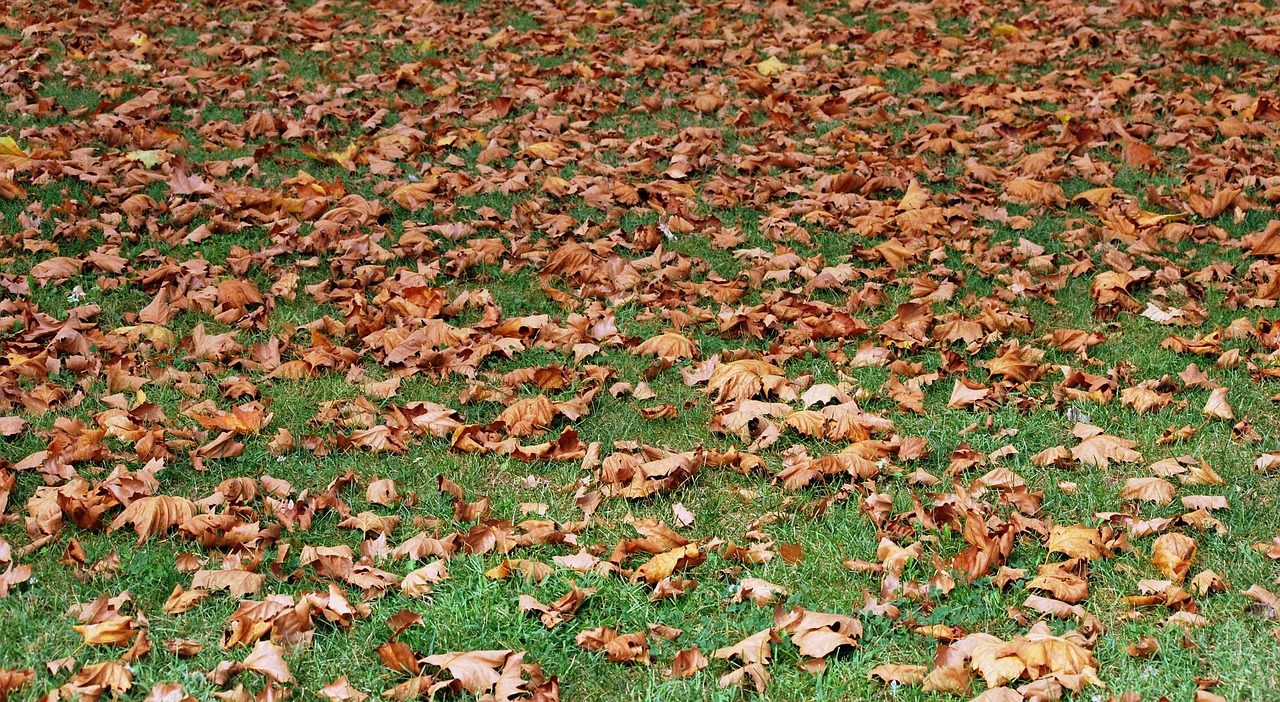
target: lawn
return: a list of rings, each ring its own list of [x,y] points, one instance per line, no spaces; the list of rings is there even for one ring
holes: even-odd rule
[[[433,2],[429,0],[9,0],[0,38],[0,700],[285,700],[692,700],[1280,700],[1280,322],[1280,7],[1274,2],[722,2]]]

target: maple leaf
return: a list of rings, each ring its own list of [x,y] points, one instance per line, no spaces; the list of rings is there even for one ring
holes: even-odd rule
[[[75,276],[81,272],[83,264],[80,260],[68,257],[53,257],[36,264],[30,269],[29,274],[35,282],[41,285],[46,285],[52,282],[66,280]]]
[[[525,147],[524,152],[536,158],[551,161],[559,157],[561,150],[561,146],[554,142],[537,142],[529,145]]]
[[[935,650],[932,668],[925,676],[921,684],[922,691],[927,692],[947,691],[956,694],[965,694],[970,688],[972,681],[972,674],[965,664],[966,656],[959,648],[943,644]]]
[[[1159,393],[1144,387],[1131,387],[1121,390],[1121,396],[1122,404],[1133,408],[1140,414],[1158,410],[1171,403],[1173,398],[1167,394]]]
[[[0,575],[0,598],[7,597],[14,586],[29,581],[32,576],[32,569],[30,565],[17,565],[10,562],[5,572]],[[7,549],[7,542],[4,547]]]
[[[770,56],[764,60],[754,64],[755,69],[763,76],[769,76],[786,71],[789,67],[775,56]]]
[[[698,357],[698,349],[696,344],[688,339],[676,333],[668,332],[649,338],[642,342],[633,349],[633,353],[637,355],[649,355],[656,356],[664,360],[673,362],[682,359],[693,359]]]
[[[711,654],[713,658],[722,659],[738,658],[745,664],[768,664],[771,654],[771,644],[782,641],[771,627],[754,633],[733,646],[719,648]]]
[[[668,677],[679,680],[692,678],[700,671],[709,666],[709,659],[694,645],[690,649],[678,651],[674,656],[668,673]]]
[[[0,418],[0,436],[11,437],[19,434],[26,430],[29,424],[25,419],[15,416],[5,416]]]
[[[418,656],[407,643],[399,641],[389,641],[376,649],[382,664],[394,671],[417,675],[421,670],[421,663]]]
[[[1061,187],[1054,183],[1045,182],[1027,178],[1016,178],[1005,184],[1004,190],[1005,198],[1012,202],[1023,204],[1048,206],[1049,205],[1061,206],[1066,204],[1066,197]]]
[[[1195,540],[1182,534],[1168,533],[1158,537],[1152,547],[1151,561],[1158,571],[1175,582],[1182,582],[1185,578],[1195,557],[1197,548]]]
[[[1088,597],[1088,580],[1073,571],[1078,567],[1078,561],[1068,561],[1064,563],[1051,563],[1040,566],[1038,576],[1027,583],[1026,588],[1030,590],[1038,590],[1051,593],[1055,598],[1074,605]]]
[[[438,178],[433,177],[423,182],[405,184],[398,187],[390,193],[392,200],[407,210],[416,211],[425,207],[432,202],[434,193],[439,189],[440,183]]]
[[[1166,505],[1173,501],[1175,494],[1174,485],[1158,477],[1148,477],[1146,478],[1132,478],[1127,480],[1120,493],[1121,498],[1151,502],[1161,505]]]
[[[1161,647],[1158,641],[1153,637],[1149,635],[1144,635],[1137,643],[1126,646],[1126,651],[1131,657],[1144,658],[1149,658],[1157,655],[1160,651]]]
[[[26,151],[21,148],[13,137],[7,136],[0,136],[0,164],[3,164],[5,169],[24,170],[29,166],[28,162],[31,158]]]
[[[121,659],[83,666],[72,678],[69,684],[76,688],[85,689],[110,690],[117,696],[125,694],[132,687],[133,673]]]
[[[839,614],[829,614],[803,610],[797,607],[787,614],[775,613],[775,623],[790,634],[791,641],[797,646],[801,655],[817,658],[823,658],[842,646],[856,646],[856,639],[862,635],[862,624],[857,618]]]
[[[723,97],[716,93],[708,92],[704,92],[699,94],[694,98],[693,105],[696,110],[703,113],[711,113],[722,107],[725,101]]]
[[[383,697],[401,702],[406,702],[423,697],[429,697],[443,690],[447,690],[458,693],[462,688],[456,679],[440,681],[433,676],[421,675],[416,675],[390,689],[382,691]]]
[[[771,676],[761,663],[750,663],[742,667],[727,673],[719,678],[718,683],[719,687],[731,687],[739,685],[748,680],[751,682],[758,694],[764,694],[771,679]]]
[[[189,658],[197,656],[205,649],[205,644],[189,639],[170,639],[164,643],[165,650],[180,658]]]
[[[1138,462],[1142,460],[1142,454],[1133,449],[1139,442],[1106,434],[1098,433],[1082,439],[1078,445],[1070,448],[1071,456],[1076,461],[1102,469],[1108,469],[1112,460],[1127,463]]]
[[[1050,532],[1046,546],[1049,553],[1063,553],[1072,558],[1078,558],[1086,560],[1097,560],[1103,556],[1101,535],[1097,529],[1089,528],[1082,525],[1062,526],[1055,525]]]
[[[447,579],[449,575],[446,567],[442,561],[436,561],[410,572],[400,581],[400,588],[408,597],[423,597],[432,593],[432,585]]]
[[[751,359],[744,359],[718,365],[712,372],[708,382],[707,391],[715,396],[716,402],[736,401],[747,400],[768,389],[780,387],[780,381],[785,381],[782,370],[776,366],[765,362]]]
[[[878,679],[885,683],[895,683],[910,686],[919,686],[923,681],[928,670],[926,666],[895,664],[883,664],[873,667],[867,677]]]
[[[678,525],[682,527],[690,527],[694,525],[696,518],[696,514],[681,503],[675,503],[672,507],[675,520]]]
[[[260,674],[278,683],[286,683],[293,682],[294,678],[283,658],[283,648],[270,641],[263,640],[258,642],[243,662],[246,669]]]
[[[474,651],[438,654],[426,657],[423,662],[447,671],[468,691],[478,694],[491,690],[502,677],[499,670],[513,652],[509,650],[480,650]]]
[[[642,632],[635,632],[614,637],[607,641],[604,647],[609,661],[615,663],[632,662],[644,665],[650,665],[650,657],[646,634]]]
[[[215,590],[228,589],[233,596],[239,597],[259,591],[267,579],[264,575],[247,571],[227,569],[229,570],[198,570],[193,577],[192,585],[193,589]]]
[[[785,425],[803,435],[819,438],[826,437],[827,419],[823,413],[811,410],[800,410],[787,415],[784,421]]]
[[[149,692],[142,702],[196,702],[196,698],[186,692],[184,688],[179,684],[173,683],[157,683]]]
[[[530,436],[540,430],[549,427],[556,414],[556,408],[546,396],[539,395],[534,398],[525,398],[517,401],[502,411],[496,418],[495,422],[502,422],[509,434],[522,437]]]
[[[394,480],[388,478],[371,481],[366,490],[366,500],[374,504],[385,506],[393,506],[398,502],[399,498]]]
[[[788,589],[765,580],[756,578],[744,578],[738,585],[736,590],[730,600],[732,602],[750,601],[758,606],[765,606],[775,603],[779,598],[786,597],[789,593]]]
[[[653,586],[660,581],[671,576],[676,570],[686,570],[697,566],[706,560],[706,555],[701,552],[696,544],[691,543],[657,554],[634,572],[632,577],[633,581],[643,580]]]
[[[31,683],[34,679],[34,671],[30,669],[14,669],[0,668],[0,702],[8,700],[10,694],[22,688]]]
[[[131,503],[123,512],[114,519],[108,527],[108,531],[114,531],[128,524],[132,524],[138,536],[137,544],[140,545],[156,534],[162,534],[192,518],[197,510],[193,502],[184,498],[165,495],[155,495],[140,498]]]
[[[948,409],[959,409],[972,406],[986,398],[991,393],[990,389],[967,379],[957,378],[947,405]]]
[[[362,512],[337,523],[338,527],[359,531],[367,535],[371,533],[380,534],[388,534],[394,532],[400,522],[400,517],[396,516],[377,515],[370,512]]]
[[[110,645],[127,646],[139,632],[134,627],[134,618],[129,616],[112,616],[104,620],[86,624],[73,626],[72,629],[81,634],[85,645]]]
[[[523,595],[519,598],[519,608],[521,612],[535,611],[540,613],[543,624],[550,629],[565,621],[572,619],[587,597],[595,592],[595,588],[580,589],[576,583],[571,583],[571,590],[550,605],[546,605],[531,596]]]
[[[346,675],[342,675],[331,683],[319,689],[315,694],[332,702],[363,702],[367,699],[368,695],[351,686],[347,679]]]
[[[1206,417],[1230,420],[1235,420],[1235,415],[1234,410],[1228,402],[1227,397],[1229,389],[1226,387],[1219,387],[1213,389],[1201,413]]]
[[[528,582],[537,583],[545,580],[555,571],[552,567],[542,562],[525,559],[504,559],[500,564],[485,572],[485,576],[491,579],[499,580],[508,578],[514,573],[520,573]]]

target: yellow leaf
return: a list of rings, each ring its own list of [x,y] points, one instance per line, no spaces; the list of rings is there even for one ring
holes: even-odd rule
[[[696,544],[689,544],[656,555],[634,572],[632,578],[633,582],[643,580],[653,586],[677,570],[682,570],[696,566],[705,560],[705,555],[700,552]]]
[[[787,70],[789,66],[780,61],[775,55],[770,57],[754,65],[756,69],[762,76],[770,76]]]
[[[152,168],[159,164],[167,161],[167,153],[162,150],[136,150],[126,154],[127,159],[141,163],[147,167]]]
[[[144,323],[136,325],[125,326],[114,329],[110,333],[128,337],[135,341],[143,339],[151,341],[157,350],[164,351],[176,345],[178,340],[175,333],[167,328],[158,324]]]
[[[1147,227],[1160,225],[1166,222],[1183,221],[1187,219],[1190,214],[1184,213],[1166,214],[1162,215],[1143,210],[1139,212],[1136,222],[1139,226]]]
[[[525,153],[545,160],[552,160],[558,157],[561,152],[561,147],[557,144],[553,142],[539,142],[530,145],[524,149]]]
[[[23,157],[29,156],[21,149],[13,138],[8,136],[2,136],[0,139],[0,155]]]

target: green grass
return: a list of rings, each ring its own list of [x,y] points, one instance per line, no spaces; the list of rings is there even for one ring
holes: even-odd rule
[[[1274,588],[1280,565],[1253,548],[1280,533],[1276,478],[1253,467],[1258,454],[1280,450],[1279,382],[1258,373],[1272,350],[1249,338],[1223,342],[1242,359],[1235,368],[1160,347],[1163,340],[1278,317],[1274,309],[1239,305],[1266,277],[1235,243],[1275,219],[1264,193],[1276,183],[1275,121],[1260,117],[1258,134],[1224,138],[1214,121],[1239,111],[1239,95],[1275,101],[1280,59],[1249,44],[1241,27],[1276,27],[1243,7],[1135,18],[1132,6],[1108,4],[1098,13],[1002,1],[977,7],[807,2],[798,10],[647,3],[546,8],[472,2],[248,3],[196,8],[111,1],[85,13],[130,19],[117,38],[89,23],[55,31],[39,25],[75,3],[19,2],[0,28],[0,133],[45,160],[12,178],[28,195],[0,202],[0,272],[19,280],[53,255],[84,259],[109,247],[129,262],[121,275],[86,268],[71,278],[0,295],[0,347],[11,360],[46,350],[59,362],[40,380],[0,363],[0,413],[29,419],[31,429],[0,441],[0,474],[116,405],[107,367],[149,379],[142,392],[163,411],[168,453],[158,493],[203,500],[226,478],[274,476],[314,495],[351,470],[358,480],[339,494],[350,510],[402,517],[389,548],[424,528],[437,536],[470,529],[436,487],[439,474],[491,502],[490,520],[580,522],[574,487],[599,478],[576,462],[536,462],[451,451],[449,437],[411,440],[403,454],[337,449],[333,442],[419,399],[455,407],[470,424],[489,425],[511,399],[539,395],[537,386],[503,387],[508,372],[557,364],[571,371],[571,386],[544,394],[571,401],[592,364],[613,373],[580,421],[557,420],[534,444],[572,427],[606,456],[633,443],[677,451],[748,451],[748,441],[710,430],[719,409],[702,387],[687,387],[679,371],[629,353],[630,345],[693,318],[681,332],[710,355],[778,358],[788,379],[845,385],[865,409],[893,419],[897,436],[927,438],[929,452],[814,512],[848,481],[837,478],[788,492],[775,478],[791,449],[822,457],[849,444],[784,431],[750,475],[708,465],[675,491],[640,500],[605,499],[572,544],[533,544],[506,555],[545,563],[587,547],[604,559],[646,517],[676,525],[676,503],[697,515],[684,537],[801,545],[804,560],[741,564],[712,547],[688,595],[652,603],[650,589],[622,578],[556,568],[543,582],[486,577],[502,554],[457,554],[428,598],[391,592],[365,602],[358,587],[338,586],[370,610],[347,629],[316,617],[311,644],[285,653],[303,700],[340,675],[374,696],[406,679],[378,660],[391,617],[408,608],[424,618],[398,637],[421,655],[492,649],[524,651],[575,700],[939,700],[948,696],[867,679],[877,664],[931,665],[938,642],[911,629],[936,623],[1011,639],[1028,631],[1025,580],[999,589],[985,577],[920,602],[898,597],[899,620],[863,614],[860,645],[828,656],[823,674],[806,673],[794,644],[775,644],[766,695],[715,683],[735,666],[718,660],[688,681],[665,676],[676,652],[694,646],[708,654],[774,624],[772,608],[728,601],[742,578],[762,578],[788,588],[785,606],[852,615],[881,590],[881,576],[845,568],[845,560],[875,561],[880,538],[925,545],[902,579],[923,581],[968,545],[953,528],[926,529],[911,516],[995,466],[944,476],[961,442],[984,454],[1014,446],[999,462],[1044,496],[1036,517],[1047,524],[1099,526],[1102,512],[1176,518],[1186,510],[1120,500],[1122,485],[1161,459],[1186,455],[1209,462],[1226,485],[1177,485],[1177,495],[1223,495],[1222,533],[1175,525],[1199,545],[1191,575],[1210,568],[1230,583],[1226,592],[1194,597],[1207,627],[1165,626],[1166,609],[1127,605],[1142,580],[1161,577],[1150,561],[1153,538],[1132,538],[1133,550],[1090,563],[1085,611],[1106,626],[1091,645],[1106,691],[1088,688],[1065,699],[1093,700],[1134,689],[1144,699],[1191,700],[1200,678],[1229,700],[1276,700],[1277,624],[1242,594],[1252,585]],[[131,667],[130,700],[167,681],[204,700],[223,690],[205,674],[249,652],[218,645],[240,599],[220,591],[184,615],[161,611],[175,585],[192,586],[178,559],[253,556],[280,563],[256,598],[327,591],[331,582],[298,560],[304,546],[363,545],[333,509],[253,555],[205,547],[169,532],[136,547],[134,533],[66,526],[42,549],[12,560],[33,570],[0,604],[0,669],[34,669],[36,679],[8,699],[41,700],[86,665],[119,659],[124,649],[83,645],[69,607],[127,591],[154,649]],[[975,319],[995,305],[1032,323],[967,355],[967,379],[992,384],[983,364],[1010,338],[1043,350],[1048,371],[989,410],[948,409],[954,373],[925,388],[924,415],[900,411],[884,384],[905,372],[838,362],[884,340],[875,331],[927,281],[957,286],[932,312]],[[570,344],[546,333],[512,355],[406,374],[393,399],[368,397],[363,384],[394,376],[362,342],[390,308],[382,281],[417,271],[451,300],[484,292],[497,307],[471,306],[445,321],[459,328],[543,314],[560,330],[582,330],[611,315],[621,337],[579,363]],[[1240,188],[1253,206],[1203,222],[1185,238],[1114,236],[1091,204],[1032,206],[1002,200],[1003,186],[971,175],[974,165],[1017,171],[1028,155],[1047,156],[1047,176],[1070,198],[1105,182],[1156,214],[1205,183]],[[242,275],[265,293],[287,272],[298,275],[294,299],[274,295],[262,328],[242,328],[191,306],[165,324],[182,343],[174,350],[119,344],[105,334],[132,324],[161,288],[147,274],[183,264],[203,275],[167,277],[193,292]],[[655,247],[632,244],[669,225],[678,214],[694,231],[657,236],[669,266],[688,265],[688,280],[647,279],[620,294],[584,296],[582,281],[551,276],[545,284],[576,299],[562,306],[538,277],[548,253],[574,239],[635,263]],[[277,339],[284,362],[306,358],[313,336],[303,327],[326,316],[348,327],[328,339],[355,352],[359,381],[343,367],[300,380],[270,378],[251,363],[220,364],[193,356],[189,338],[198,325],[250,348]],[[334,233],[285,213],[261,217],[234,204],[244,192],[292,197],[299,170],[388,208],[387,216]],[[847,310],[851,295],[870,283],[881,287],[886,303],[852,311],[872,332],[788,349],[797,319],[768,321],[760,338],[720,334],[715,315],[741,310],[786,315],[786,302]],[[206,459],[196,472],[188,452],[213,438],[183,413],[198,402],[229,409],[242,401],[223,394],[237,377],[249,380],[275,419],[234,458]],[[1138,444],[1143,460],[1104,468],[1036,466],[1030,457],[1057,445],[1073,446],[1077,417]],[[600,626],[633,633],[653,624],[685,631],[674,643],[651,636],[652,666],[613,663],[575,644],[577,633]],[[1055,268],[1087,259],[1094,269],[1058,282],[1032,269],[1030,283],[1052,283],[1048,300],[1011,291],[1011,249],[1024,239],[1043,247]],[[1176,270],[1180,278],[1133,285],[1137,311],[1097,310],[1089,290],[1098,271],[1126,266]],[[0,568],[30,541],[27,504],[46,479],[20,470],[0,520]],[[37,312],[61,324],[73,306],[98,305],[86,364],[48,337],[26,338]],[[912,178],[945,200],[946,220],[923,234],[889,222]],[[1210,390],[1181,387],[1178,375],[1193,361],[1221,385],[1255,441],[1200,413]],[[572,619],[550,630],[518,609],[521,594],[552,602],[575,584],[596,589]],[[1061,365],[1114,379],[1115,400],[1053,402]],[[132,442],[107,437],[108,456],[74,465],[91,484],[143,465]],[[1119,389],[1164,377],[1176,387],[1173,404],[1144,415],[1120,404]],[[1197,328],[1164,327],[1137,314],[1150,301],[1179,305],[1194,298],[1209,315]],[[863,198],[813,192],[820,177],[842,173],[898,179]],[[430,206],[412,212],[392,202],[391,190],[431,172],[447,181]],[[125,157],[172,132],[184,140],[155,181]],[[461,239],[432,232],[426,255],[396,254],[410,223],[469,225]],[[155,88],[169,99],[152,117],[133,124],[111,118],[117,105]],[[1057,328],[1105,333],[1086,361],[1043,340]],[[1041,538],[1024,531],[1005,565],[1030,572],[1052,559]],[[663,175],[702,128],[718,134],[688,177]],[[921,253],[900,273],[864,252],[892,237]],[[1128,168],[1118,127],[1155,148],[1155,170]],[[213,197],[174,195],[165,182],[174,166],[218,188]],[[842,289],[806,289],[807,276],[847,263],[861,276]],[[965,95],[1052,88],[1061,96],[966,106]],[[365,483],[391,477],[407,503],[380,507],[365,500]],[[31,413],[21,401],[43,383],[66,390],[68,401]],[[325,442],[326,450],[269,451],[278,430]],[[894,354],[931,372],[944,367],[940,344]],[[390,258],[344,258],[345,244],[370,235]],[[890,524],[877,525],[862,502],[870,490],[890,497]],[[759,88],[754,65],[773,52],[790,69]],[[521,151],[537,141],[558,141],[565,153],[549,165]],[[119,559],[103,573],[61,563],[74,539],[90,564]],[[499,261],[469,262],[470,240],[501,241]],[[784,280],[761,275],[790,251],[804,261]],[[741,298],[724,305],[710,293],[723,281],[745,281]],[[294,137],[243,131],[263,112]],[[606,392],[616,382],[649,384],[652,400]],[[183,659],[164,648],[169,639],[198,640],[203,651]],[[939,156],[924,144],[944,132],[966,150]],[[1101,134],[1081,145],[1061,137],[1064,110],[1074,128]],[[350,167],[314,158],[353,144],[358,158]],[[133,194],[152,197],[157,208],[129,217],[122,205]],[[673,403],[680,417],[646,421],[639,409]],[[693,100],[707,90],[727,96],[725,106],[701,112]],[[424,563],[380,558],[374,565],[401,576]],[[1149,660],[1125,651],[1145,635],[1161,643]],[[710,218],[741,231],[741,243],[724,247]],[[1169,426],[1199,429],[1176,445],[1156,443]],[[259,499],[244,514],[266,527],[278,521]],[[857,94],[832,116],[807,103]],[[931,489],[907,481],[917,468],[945,479]],[[1138,76],[1130,92],[1104,91],[1123,72]],[[542,191],[551,174],[572,184],[567,196]],[[418,61],[422,83],[387,80]],[[1199,282],[1196,272],[1228,265],[1221,281]],[[263,680],[248,672],[233,680],[257,694]],[[403,153],[379,153],[378,144],[403,137]],[[674,181],[691,186],[693,197],[663,192]],[[198,243],[182,239],[202,225],[214,233]],[[483,116],[503,98],[512,100],[503,117]],[[163,374],[181,373],[204,388],[178,385]],[[527,503],[546,504],[545,517],[524,514]],[[1159,143],[1171,131],[1189,135],[1171,147]],[[993,506],[983,517],[1008,518],[1008,506]],[[510,155],[478,162],[490,145]],[[1057,634],[1080,625],[1048,618]],[[494,396],[463,403],[479,387]],[[481,43],[508,26],[504,42]],[[679,46],[690,38],[724,44]]]

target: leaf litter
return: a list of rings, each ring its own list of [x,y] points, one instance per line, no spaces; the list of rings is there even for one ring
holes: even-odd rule
[[[514,605],[507,613],[545,628],[558,664],[581,654],[674,679],[776,694],[781,660],[810,675],[858,662],[869,684],[1002,701],[1112,694],[1122,655],[1154,662],[1224,622],[1275,621],[1280,538],[1245,514],[1273,509],[1280,294],[1280,173],[1276,166],[1280,16],[1267,4],[1191,2],[1185,15],[1153,2],[1050,3],[1027,13],[1015,3],[889,2],[687,5],[486,4],[471,9],[411,0],[359,3],[63,3],[62,15],[16,0],[0,31],[4,134],[0,138],[0,438],[0,599],[37,598],[51,570],[70,577],[85,601],[40,623],[75,633],[59,657],[0,670],[0,695],[90,700],[134,694],[134,677],[155,681],[146,700],[192,700],[190,675],[156,678],[161,652],[210,665],[187,669],[222,700],[278,699],[303,690],[333,700],[435,698],[559,700],[562,674],[590,699],[602,684],[514,649],[521,636],[490,635],[473,651],[431,646],[436,592],[498,587]],[[303,649],[349,645],[389,609],[385,642],[351,654],[380,667],[381,691],[356,670],[323,679],[290,666]],[[168,596],[136,595],[132,551],[152,554],[174,584]],[[1013,598],[1000,619],[961,617],[952,603],[974,595]],[[805,568],[842,581],[863,603],[837,609]],[[326,480],[296,464],[352,456],[357,466]],[[1194,681],[1197,699],[1222,699],[1210,690],[1239,671],[1213,669]],[[663,620],[695,597],[715,615]],[[305,397],[327,379],[347,390],[342,396]],[[856,523],[866,543],[837,542]],[[488,481],[459,468],[480,460]]]

